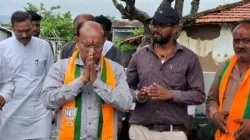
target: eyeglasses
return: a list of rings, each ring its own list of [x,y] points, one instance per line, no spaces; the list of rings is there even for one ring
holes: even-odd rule
[[[103,48],[103,43],[102,45],[92,46],[94,45],[84,44],[79,42],[78,44],[80,44],[81,48],[86,50],[90,50],[92,48],[98,51],[101,51]]]
[[[152,21],[149,23],[149,26],[152,30],[153,26],[154,28],[162,30],[163,29],[167,27],[171,27],[174,25],[170,24],[165,24],[159,23]]]

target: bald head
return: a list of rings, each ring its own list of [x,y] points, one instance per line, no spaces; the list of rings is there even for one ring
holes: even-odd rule
[[[244,21],[243,21],[239,23],[234,27],[232,31],[234,32],[238,30],[240,28],[249,28],[250,26],[250,21],[248,20]]]
[[[97,35],[103,38],[104,36],[104,31],[102,25],[96,22],[92,21],[87,21],[84,23],[79,24],[78,29],[77,27],[78,32],[78,36],[86,36]]]
[[[87,21],[94,21],[94,16],[90,14],[80,14],[78,15],[77,15],[73,22],[74,27],[74,31],[76,34],[77,26],[81,23],[85,23]]]

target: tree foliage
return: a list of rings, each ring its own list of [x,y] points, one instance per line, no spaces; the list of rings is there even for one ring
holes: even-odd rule
[[[60,7],[59,5],[50,7],[51,8],[47,9],[44,6],[44,4],[40,3],[40,6],[37,6],[31,3],[27,3],[27,6],[23,8],[26,10],[31,10],[36,12],[42,16],[43,18],[41,22],[41,37],[46,38],[63,38],[68,40],[72,40],[73,38],[73,33],[72,16],[70,12],[62,13],[56,12],[56,10],[60,9]]]
[[[128,43],[123,43],[121,40],[117,39],[115,41],[115,46],[119,46],[117,47],[122,51],[129,51],[134,50],[138,47],[134,44]],[[131,36],[136,37],[144,34],[144,28],[135,28],[136,29],[133,29],[132,33],[133,35]]]
[[[133,36],[136,36],[143,35],[144,31],[144,28],[140,27],[141,28],[137,28],[133,29],[132,34],[133,32]]]

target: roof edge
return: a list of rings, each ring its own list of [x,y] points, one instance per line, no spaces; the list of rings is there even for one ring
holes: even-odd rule
[[[201,16],[205,16],[203,15],[219,12],[224,11],[235,7],[246,3],[250,2],[250,0],[242,0],[242,1],[231,3],[223,5],[220,5],[215,8],[206,10],[198,13],[197,14],[196,18],[199,18]]]

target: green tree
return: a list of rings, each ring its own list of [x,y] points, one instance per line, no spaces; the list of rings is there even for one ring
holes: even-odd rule
[[[39,12],[39,11],[38,7],[37,7],[31,3],[26,3],[27,5],[28,6],[23,8],[27,11],[30,10],[30,11]]]
[[[36,12],[42,16],[43,18],[41,22],[41,37],[46,38],[50,38],[54,37],[57,38],[61,38],[69,40],[72,40],[73,38],[73,31],[72,20],[72,16],[70,12],[62,13],[56,12],[56,10],[60,9],[60,6],[53,6],[49,8],[51,9],[46,9],[44,6],[44,4],[40,3],[40,6],[37,6],[31,3],[27,3],[27,6],[23,8],[26,10],[31,10]]]

